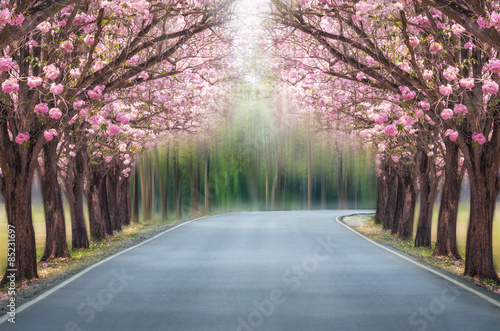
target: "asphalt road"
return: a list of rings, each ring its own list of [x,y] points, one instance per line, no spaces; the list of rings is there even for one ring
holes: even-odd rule
[[[15,325],[7,322],[0,325],[0,330],[121,330],[200,330],[204,331],[301,330],[500,330],[500,306],[464,288],[412,263],[366,240],[335,221],[338,211],[314,212],[256,212],[227,214],[193,221],[95,267],[40,301],[17,313]]]

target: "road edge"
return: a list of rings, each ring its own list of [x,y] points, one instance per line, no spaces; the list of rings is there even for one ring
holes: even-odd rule
[[[445,274],[446,271],[437,268],[426,263],[425,262],[403,252],[391,246],[390,248],[383,244],[369,238],[360,232],[352,228],[341,220],[345,217],[360,215],[369,215],[364,213],[356,213],[358,214],[340,215],[335,218],[336,222],[345,227],[354,233],[375,245],[407,261],[446,280],[458,286],[483,299],[497,307],[500,308],[500,301],[497,299],[490,296],[490,293],[482,292],[487,290],[480,290],[472,288],[471,285],[477,286],[476,285],[454,275],[450,274],[449,275]],[[453,278],[457,277],[457,279]]]
[[[159,233],[131,247],[127,248],[108,257],[87,267],[76,274],[65,280],[53,287],[44,291],[37,295],[33,298],[23,303],[18,307],[16,307],[16,315],[33,305],[44,299],[75,280],[79,278],[93,269],[125,253],[141,246],[160,237],[169,232],[188,224],[202,219],[211,216],[203,216],[182,223]],[[7,321],[9,317],[8,312],[3,315],[5,316],[0,317],[0,326]]]

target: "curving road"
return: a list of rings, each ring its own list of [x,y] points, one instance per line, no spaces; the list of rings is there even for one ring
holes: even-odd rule
[[[183,225],[86,271],[77,278],[33,304],[18,308],[15,325],[0,318],[0,330],[107,330],[174,330],[224,331],[281,330],[287,331],[357,330],[500,330],[500,303],[495,297],[452,277],[452,281],[442,278],[434,271],[421,268],[410,258],[395,255],[389,250],[364,239],[334,220],[341,212],[330,211],[304,212],[257,212],[228,214],[200,219]]]

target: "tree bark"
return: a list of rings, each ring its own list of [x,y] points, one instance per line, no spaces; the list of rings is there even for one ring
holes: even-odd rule
[[[59,139],[55,137],[52,141],[48,141],[44,146],[43,151],[43,165],[39,172],[41,182],[44,210],[45,214],[46,236],[46,240],[45,249],[41,261],[49,261],[58,258],[70,258],[66,236],[66,230],[64,213],[62,201],[61,190],[58,181],[58,160],[57,147]]]
[[[383,229],[387,230],[395,228],[393,226],[397,208],[398,193],[400,181],[393,168],[389,168],[385,176],[385,183],[387,191],[387,200],[384,211],[382,221]]]
[[[120,210],[126,206],[119,205],[118,200],[118,184],[120,180],[120,170],[118,166],[114,166],[108,172],[106,176],[106,186],[107,202],[109,213],[111,226],[113,231],[122,231],[121,225],[122,223],[121,221]]]
[[[488,278],[500,283],[500,279],[494,267],[493,258],[493,219],[499,187],[498,168],[486,160],[489,157],[488,153],[480,152],[481,147],[472,148],[470,161],[471,161],[470,167],[467,168],[471,186],[470,217],[467,235],[465,266],[464,276]]]
[[[101,187],[104,177],[104,175],[101,170],[96,169],[95,170],[93,166],[88,168],[87,185],[87,192],[86,192],[88,208],[89,220],[90,234],[92,238],[97,239],[102,239],[106,237],[106,225],[102,215],[100,201],[100,195]]]
[[[37,278],[36,244],[32,219],[31,198],[31,187],[33,175],[26,165],[18,164],[15,168],[9,169],[9,175],[5,177],[6,168],[2,168],[4,177],[0,179],[2,192],[4,199],[9,229],[15,230],[15,245],[9,247],[7,254],[15,253],[15,261],[13,265],[8,264],[3,278],[0,282],[1,286],[10,280],[6,276],[15,275],[15,280],[30,279]],[[10,248],[15,248],[15,250],[10,250]]]
[[[388,165],[385,160],[381,160],[380,169],[380,173],[377,178],[377,196],[376,213],[374,219],[376,224],[382,224],[387,216],[385,214],[386,208],[388,201],[388,193],[389,189],[387,180],[387,176],[389,175]]]
[[[106,235],[108,236],[112,236],[113,234],[113,226],[110,214],[107,192],[108,191],[107,186],[106,175],[104,175],[102,181],[101,185],[99,187],[99,191],[98,193],[101,212],[101,216],[103,219],[105,226]]]
[[[433,256],[447,256],[457,259],[461,259],[458,249],[456,237],[457,227],[457,219],[460,196],[463,174],[459,170],[459,150],[458,145],[451,141],[445,139],[446,152],[444,156],[445,162],[445,175],[438,220],[438,224],[436,242],[435,248],[433,252]]]
[[[139,172],[137,168],[137,166],[135,166],[133,170],[131,176],[132,176],[131,183],[132,181],[131,194],[131,221],[135,222],[139,222]]]
[[[130,191],[131,193],[130,182],[130,176],[126,177],[122,177],[118,184],[118,204],[120,207],[120,214],[121,224],[126,225],[130,225],[131,215],[131,196]]]
[[[211,212],[211,202],[210,187],[209,183],[210,183],[209,179],[210,173],[210,152],[208,149],[205,154],[205,171],[204,182],[205,202],[205,213],[208,214]]]
[[[412,238],[413,235],[414,219],[417,196],[416,185],[414,175],[414,166],[410,165],[404,165],[402,171],[401,177],[404,190],[404,199],[402,217],[399,221],[398,224],[397,236],[401,238]]]
[[[394,210],[394,216],[391,229],[391,234],[397,235],[399,227],[399,225],[402,221],[405,202],[405,186],[402,178],[398,173],[397,178],[397,183],[396,198],[396,202]]]
[[[430,159],[424,150],[418,152],[418,160],[417,165],[420,188],[420,210],[415,241],[415,247],[431,247],[431,237],[432,221],[434,206],[437,195],[437,188],[438,182],[436,174],[435,162],[431,157]]]

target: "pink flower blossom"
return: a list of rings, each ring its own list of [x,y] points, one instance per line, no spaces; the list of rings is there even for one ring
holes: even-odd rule
[[[64,86],[62,84],[58,84],[52,83],[50,89],[50,93],[51,91],[54,95],[58,95],[62,93],[64,89]]]
[[[49,112],[49,116],[54,119],[58,119],[62,117],[62,113],[60,109],[58,108],[51,108]]]
[[[2,91],[6,93],[11,93],[19,91],[19,85],[16,78],[9,78],[2,83]]]
[[[445,120],[451,119],[454,115],[454,114],[452,110],[448,108],[445,108],[441,113],[441,117]]]
[[[107,129],[107,134],[111,136],[119,134],[121,130],[119,126],[114,124],[110,124]]]
[[[413,36],[411,36],[410,39],[409,44],[410,42],[410,46],[414,47],[418,45],[419,43],[419,39],[417,37]]]
[[[484,144],[486,142],[486,138],[484,137],[483,133],[476,133],[474,132],[472,136],[472,139],[478,143],[480,145]]]
[[[419,106],[423,109],[427,111],[430,110],[430,106],[431,106],[429,102],[425,101],[421,101],[420,103],[419,101]]]
[[[92,69],[95,73],[96,72],[100,70],[104,67],[104,63],[100,60],[98,60],[93,64]]]
[[[466,30],[464,27],[458,24],[453,24],[451,28],[453,35],[454,33],[457,37],[458,36]]]
[[[70,70],[70,74],[71,78],[76,79],[80,77],[81,75],[80,70],[77,68]]]
[[[103,85],[98,85],[100,86],[96,86],[93,90],[88,91],[88,93],[89,97],[93,99],[97,99],[101,97],[102,95],[102,93],[105,88],[105,86]]]
[[[31,76],[29,77],[28,78],[27,83],[30,88],[33,88],[42,84],[43,83],[43,79],[40,77]]]
[[[470,89],[472,89],[474,86],[474,78],[464,78],[460,80],[460,85],[465,88]]]
[[[490,59],[487,65],[488,68],[490,72],[495,73],[500,73],[500,59],[496,58],[492,59]]]
[[[15,141],[16,143],[21,145],[26,141],[28,141],[30,137],[29,132],[24,132],[26,133],[18,133],[18,134],[15,139]]]
[[[492,94],[496,94],[498,91],[499,87],[497,83],[491,80],[485,80],[483,83],[482,92],[485,93]]]
[[[483,28],[489,28],[491,27],[491,23],[490,23],[488,18],[482,17],[480,16],[477,20],[478,25]]]
[[[456,104],[453,109],[456,114],[462,116],[467,114],[468,112],[468,110],[466,106],[462,104]]]
[[[90,110],[88,108],[84,108],[80,110],[79,114],[82,116],[86,116],[88,115]]]
[[[208,77],[212,79],[216,77],[216,71],[214,69],[210,69],[208,73]]]
[[[41,115],[47,113],[49,110],[47,103],[40,103],[36,105],[35,104],[34,111],[37,115]]]
[[[24,17],[22,13],[18,14],[16,18],[11,19],[10,25],[15,26],[22,24],[24,21]]]
[[[73,52],[74,48],[73,42],[70,40],[69,40],[62,42],[60,45],[60,49],[64,52],[69,53]]]
[[[446,80],[453,81],[457,79],[457,74],[459,73],[459,69],[455,67],[449,66],[448,67],[448,68],[443,71],[443,76]]]
[[[456,141],[458,137],[458,132],[450,129],[448,129],[445,134],[445,136],[450,137],[448,138],[452,141]]]
[[[390,124],[392,125],[387,125],[384,129],[385,134],[392,136],[395,136],[397,133],[397,128],[395,124]]]
[[[36,28],[44,34],[48,33],[49,32],[51,28],[51,24],[48,22],[47,21],[40,23]]]
[[[442,52],[443,50],[443,45],[439,43],[433,42],[432,42],[430,46],[429,50],[431,54],[438,54]]]
[[[77,100],[73,102],[73,107],[74,109],[78,109],[82,107],[86,104],[85,101],[81,100]]]
[[[377,125],[381,125],[386,122],[388,121],[388,117],[386,113],[379,113],[375,118],[375,122]]]
[[[105,156],[105,161],[106,163],[110,163],[113,159],[113,156]]]
[[[51,129],[49,130],[44,132],[44,136],[47,141],[51,141],[52,140],[54,136],[58,136],[58,134],[56,130],[55,129]]]
[[[428,80],[432,79],[434,75],[433,71],[427,69],[425,70],[424,70],[422,75],[423,75],[424,78]]]
[[[58,68],[53,64],[46,66],[43,69],[44,73],[45,73],[47,78],[53,80],[57,78],[59,76],[60,72]]]
[[[94,36],[90,35],[88,35],[84,37],[84,42],[88,45],[90,46],[94,44],[95,39]]]
[[[446,85],[447,86],[442,85],[439,87],[439,91],[442,95],[447,96],[451,94],[453,90],[450,84]]]
[[[12,58],[8,56],[5,56],[0,58],[0,72],[4,71],[8,71],[13,68],[16,63],[12,60]]]
[[[403,96],[406,100],[411,100],[415,98],[416,94],[416,92],[415,91],[411,91],[408,87],[404,86],[406,87],[399,87],[399,89],[401,92]]]

